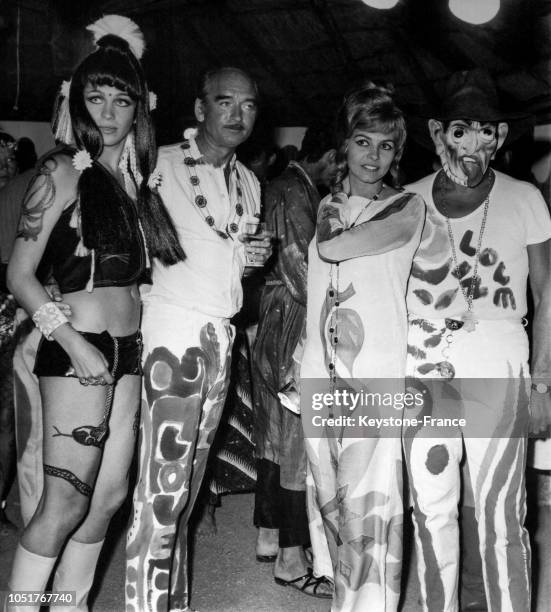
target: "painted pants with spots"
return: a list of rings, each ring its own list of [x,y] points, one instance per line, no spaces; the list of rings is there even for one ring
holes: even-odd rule
[[[339,443],[336,433],[334,437],[310,438],[305,439],[307,456],[332,564],[335,589],[331,610],[335,612],[389,612],[397,609],[400,592],[403,527],[402,465],[400,438],[359,438],[343,437]]]
[[[421,595],[424,610],[454,612],[458,610],[459,543],[458,508],[461,492],[460,459],[466,454],[474,499],[487,604],[490,611],[528,612],[530,608],[530,546],[524,523],[526,511],[525,487],[526,439],[530,386],[527,336],[519,320],[480,321],[474,333],[459,329],[451,332],[444,320],[411,319],[408,340],[408,373],[415,388],[424,394],[424,406],[414,415],[411,409],[404,416],[416,416],[421,425],[404,430],[404,447],[412,500]],[[465,418],[465,424],[435,421],[431,418]],[[451,371],[455,372],[454,378],[446,381]]]
[[[189,603],[187,554],[187,539],[188,523],[204,474],[209,451],[221,416],[229,382],[230,360],[234,329],[226,319],[218,319],[173,306],[156,304],[145,307],[142,325],[144,346],[143,359],[144,372],[140,430],[139,461],[139,476],[134,495],[133,518],[127,539],[126,610],[140,612],[175,610],[187,610]]]

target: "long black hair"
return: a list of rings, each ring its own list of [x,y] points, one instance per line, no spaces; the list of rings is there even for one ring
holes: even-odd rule
[[[75,142],[78,148],[86,149],[95,161],[103,151],[103,139],[100,131],[86,108],[84,94],[85,85],[114,87],[123,91],[136,103],[134,133],[137,166],[143,178],[137,189],[137,209],[144,231],[150,255],[157,258],[166,265],[183,260],[185,256],[173,223],[159,196],[148,189],[147,182],[156,165],[156,151],[154,131],[149,109],[149,92],[141,64],[131,51],[127,42],[116,35],[108,34],[97,40],[98,49],[83,60],[74,73],[71,83],[69,98],[69,106]],[[89,200],[93,200],[96,210],[105,210],[105,198],[101,188],[103,181],[98,181],[91,167],[82,173],[79,183],[79,192]],[[107,227],[104,218],[102,227],[97,227],[98,233],[113,230]],[[101,221],[96,214],[96,222]]]

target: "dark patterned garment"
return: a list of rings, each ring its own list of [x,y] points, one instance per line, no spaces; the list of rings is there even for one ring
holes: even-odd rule
[[[0,502],[4,502],[8,495],[15,476],[15,466],[16,454],[14,408],[13,377],[12,359],[16,344],[16,322],[15,317],[16,305],[12,296],[0,291]],[[0,535],[4,535],[6,527],[1,520],[2,509],[0,507]]]
[[[250,352],[247,336],[243,330],[238,330],[233,348],[230,381],[230,385],[221,420],[208,462],[210,502],[218,506],[220,494],[250,491],[254,489],[256,481],[256,468],[254,455],[253,426],[253,410],[251,393]]]
[[[265,202],[266,210],[265,217],[269,228],[275,232],[277,248],[273,266],[267,276],[260,307],[260,319],[254,351],[253,366],[256,451],[259,471],[255,504],[255,522],[257,526],[280,529],[280,546],[285,547],[308,543],[309,539],[306,512],[305,489],[305,454],[300,417],[281,406],[276,393],[286,384],[286,375],[292,363],[292,356],[305,325],[306,304],[307,251],[315,230],[316,213],[320,197],[316,188],[302,168],[292,161],[284,172],[268,185]]]

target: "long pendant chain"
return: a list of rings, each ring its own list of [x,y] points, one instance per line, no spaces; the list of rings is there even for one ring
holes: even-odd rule
[[[208,200],[203,194],[200,185],[200,180],[197,174],[195,167],[199,162],[189,155],[190,144],[189,140],[184,139],[181,146],[184,152],[184,163],[188,167],[190,174],[190,182],[193,188],[195,195],[194,202],[209,227],[211,227],[216,234],[225,239],[229,238],[231,234],[237,234],[239,230],[239,226],[237,222],[243,214],[244,210],[242,200],[243,195],[240,175],[237,168],[235,168],[236,180],[236,202],[233,217],[226,228],[226,232],[215,227],[215,220],[208,208]],[[228,188],[228,192],[231,198],[230,190]]]
[[[484,201],[484,210],[475,255],[473,273],[468,290],[461,282],[461,272],[459,266],[453,233],[449,216],[446,216],[447,229],[450,242],[455,273],[460,288],[467,305],[467,310],[462,318],[465,324],[465,331],[474,331],[476,322],[472,307],[475,288],[480,279],[477,274],[483,236],[485,228],[489,206],[489,193]]]
[[[329,349],[330,361],[328,365],[329,370],[330,390],[331,394],[335,391],[337,375],[336,368],[338,337],[338,308],[340,304],[339,299],[339,263],[331,264],[330,273],[330,286],[328,296],[332,301],[329,325],[329,339],[330,345]]]
[[[370,198],[368,198],[368,200],[364,205],[354,220],[350,225],[350,227],[354,227],[360,217],[370,204],[374,201],[378,200],[379,198],[380,193],[382,192],[386,185],[382,182],[380,188],[376,194],[375,194]]]

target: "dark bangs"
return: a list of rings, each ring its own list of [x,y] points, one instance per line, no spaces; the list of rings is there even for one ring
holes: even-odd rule
[[[93,86],[106,86],[113,87],[125,92],[129,97],[136,101],[143,95],[141,84],[137,76],[136,71],[132,69],[127,59],[119,53],[115,52],[105,51],[106,52],[94,53],[88,57],[79,68],[78,75],[82,89],[86,86],[88,82]]]
[[[105,86],[114,87],[126,93],[131,99],[137,103],[136,118],[148,110],[144,108],[147,90],[140,64],[130,51],[127,43],[118,37],[111,35],[105,35],[98,43],[101,47],[82,61],[76,70],[71,81],[69,105],[75,142],[78,148],[85,148],[95,160],[100,154],[103,147],[103,141],[102,136],[87,110],[84,98],[84,89],[89,82],[94,86]]]

